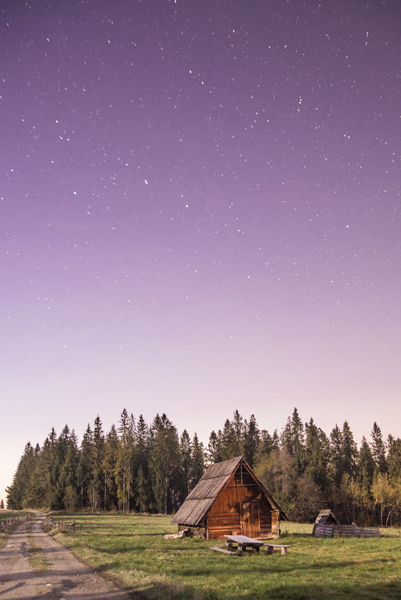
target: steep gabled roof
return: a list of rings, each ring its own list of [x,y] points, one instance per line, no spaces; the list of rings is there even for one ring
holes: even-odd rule
[[[209,466],[198,483],[188,496],[171,521],[182,525],[197,526],[207,514],[215,500],[226,484],[241,462],[249,472],[253,476],[271,505],[283,514],[279,505],[275,502],[270,493],[257,479],[250,468],[241,456],[239,456],[224,462],[216,463]]]
[[[329,509],[324,509],[319,512],[314,524],[337,523],[335,524],[340,525],[339,521],[338,521],[333,512]]]

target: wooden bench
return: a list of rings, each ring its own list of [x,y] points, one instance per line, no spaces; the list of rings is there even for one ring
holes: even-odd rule
[[[286,555],[288,550],[291,546],[289,545],[269,544],[264,544],[264,545],[266,548],[267,546],[268,554],[273,554],[275,548],[276,549],[280,549],[282,555]]]
[[[241,556],[242,553],[235,552],[227,549],[216,547],[212,547],[211,550],[216,552],[220,552],[227,555],[234,556]]]

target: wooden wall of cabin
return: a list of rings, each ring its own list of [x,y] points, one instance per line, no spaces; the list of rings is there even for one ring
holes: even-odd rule
[[[222,539],[226,535],[246,535],[250,537],[272,537],[272,510],[270,505],[252,476],[246,471],[240,468],[232,475],[210,510],[207,519],[207,539]]]
[[[278,538],[280,534],[280,511],[276,510],[272,510],[271,513],[271,537]]]

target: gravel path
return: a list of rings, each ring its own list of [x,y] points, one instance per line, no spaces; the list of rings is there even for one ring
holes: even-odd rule
[[[7,544],[0,552],[0,600],[31,600],[35,599],[60,600],[129,600],[139,597],[122,591],[76,559],[70,552],[42,530],[44,515],[37,515],[34,521],[28,522],[32,527],[32,533],[27,532],[28,523],[21,524],[10,537]],[[32,538],[36,548],[42,549],[50,567],[44,571],[33,570],[29,561],[29,542]]]

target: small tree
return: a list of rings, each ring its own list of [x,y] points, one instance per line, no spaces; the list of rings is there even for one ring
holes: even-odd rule
[[[382,474],[387,471],[387,463],[385,453],[385,444],[382,437],[382,433],[380,428],[376,422],[374,422],[371,434],[372,438],[372,442],[371,444],[373,457],[375,461],[378,472]]]
[[[372,491],[374,498],[376,504],[380,505],[380,516],[381,526],[384,526],[384,516],[387,509],[387,516],[385,526],[388,527],[392,515],[401,504],[401,478],[398,478],[393,481],[389,479],[387,474],[378,473],[378,474],[372,486]]]

